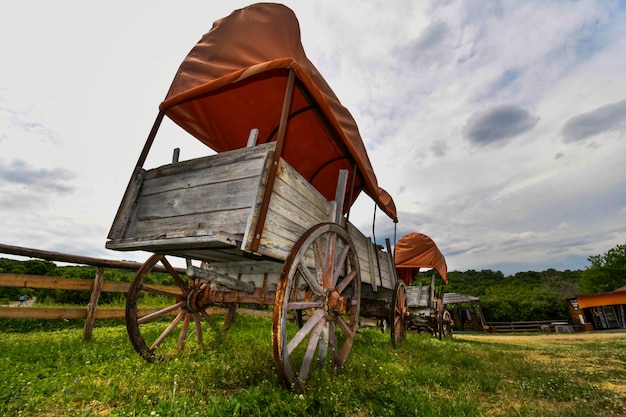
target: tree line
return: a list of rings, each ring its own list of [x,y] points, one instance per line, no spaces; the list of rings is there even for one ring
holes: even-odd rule
[[[560,271],[553,269],[537,272],[533,271],[519,272],[513,275],[505,276],[501,271],[483,270],[452,271],[448,273],[448,283],[445,287],[445,291],[470,295],[480,297],[480,304],[487,321],[496,322],[554,320],[556,319],[565,320],[569,319],[568,307],[564,297],[577,295],[609,292],[626,285],[626,245],[618,245],[603,254],[589,256],[590,265],[583,270],[570,270]],[[413,284],[428,284],[434,271],[421,272]]]
[[[590,265],[583,270],[571,270],[559,271],[551,268],[540,272],[528,271],[506,276],[500,271],[486,270],[449,271],[448,276],[449,283],[445,288],[446,292],[460,293],[479,297],[482,310],[487,320],[492,322],[505,321],[550,320],[559,319],[566,320],[570,317],[564,297],[573,295],[609,292],[626,285],[626,244],[618,245],[603,254],[589,256]],[[82,266],[57,266],[54,262],[39,260],[22,261],[0,258],[0,273],[9,273],[53,276],[93,280],[96,273],[96,267]],[[68,291],[45,289],[11,288],[0,287],[0,305],[19,299],[20,295],[37,298],[38,302],[46,304],[70,304],[85,305],[89,303],[90,295],[88,291]],[[129,282],[133,279],[134,271],[109,268],[105,270],[104,279],[108,281]],[[101,293],[100,304],[124,304],[125,294]],[[165,273],[150,273],[149,282],[160,284],[174,284],[170,275]],[[429,284],[434,270],[419,273],[414,282]]]

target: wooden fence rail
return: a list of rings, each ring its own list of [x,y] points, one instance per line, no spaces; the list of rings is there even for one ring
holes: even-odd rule
[[[569,326],[567,321],[551,320],[545,321],[528,321],[506,322],[488,322],[489,330],[495,333],[518,332],[541,332],[539,331],[548,332],[565,332],[563,327]]]
[[[105,268],[112,268],[132,270],[136,271],[141,267],[141,263],[129,261],[112,260],[53,252],[23,247],[0,244],[0,254],[8,254],[32,258],[82,265],[94,266],[98,268],[93,280],[78,279],[20,274],[0,273],[0,287],[15,287],[45,289],[74,290],[91,291],[90,301],[87,308],[31,308],[0,307],[0,319],[85,319],[84,340],[91,340],[94,323],[96,319],[117,319],[125,317],[125,308],[114,308],[98,309],[98,300],[102,291],[106,292],[127,293],[130,283],[105,281],[103,279]],[[549,327],[550,331],[556,331],[567,323],[555,321],[525,321],[523,322],[493,322],[487,323],[491,332],[533,332],[544,331]],[[241,314],[268,316],[272,314],[264,311],[240,309]],[[152,285],[163,291],[175,291],[172,286]],[[162,272],[167,272],[164,267],[157,266],[152,270]],[[214,308],[211,313],[225,313],[224,309]],[[175,268],[180,274],[185,274],[185,268]],[[142,314],[149,314],[153,310],[144,310]]]
[[[0,307],[0,318],[15,319],[19,318],[32,319],[85,319],[84,340],[91,340],[95,319],[125,318],[125,310],[120,308],[114,309],[97,309],[101,291],[110,292],[127,293],[130,283],[103,281],[105,268],[112,268],[134,270],[138,270],[142,264],[137,262],[113,260],[60,253],[8,245],[0,244],[0,254],[8,254],[33,258],[83,265],[94,266],[98,267],[94,280],[75,279],[58,277],[18,274],[0,273],[0,286],[44,289],[77,290],[91,291],[90,301],[87,308],[26,308]],[[154,285],[154,287],[171,292],[173,287],[167,286]],[[155,271],[166,272],[165,267],[154,268]],[[174,268],[180,273],[185,273],[185,268]],[[147,314],[151,311],[147,310],[141,313]]]

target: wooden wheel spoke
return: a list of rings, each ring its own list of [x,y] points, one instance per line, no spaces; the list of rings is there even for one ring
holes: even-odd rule
[[[346,260],[348,254],[350,250],[350,248],[348,245],[344,245],[344,247],[338,258],[335,264],[334,271],[332,278],[332,287],[336,286],[338,278],[342,270],[342,266],[343,266]]]
[[[179,337],[177,345],[177,352],[179,352],[183,349],[189,326],[191,319],[192,318],[190,314],[186,314],[183,323]]]
[[[184,313],[183,311],[180,311],[176,317],[170,324],[155,341],[150,347],[151,351],[155,350],[163,341],[174,329],[183,317]]]
[[[202,324],[201,321],[200,313],[194,313],[193,316],[195,325],[196,337],[198,342],[200,346],[204,346],[203,345]]]
[[[352,271],[336,286],[335,290],[339,293],[341,294],[354,280],[357,275],[356,271]]]
[[[317,275],[317,282],[323,285],[324,282],[323,277],[323,273],[324,269],[323,267],[325,259],[320,242],[316,239],[312,244],[312,247],[314,255],[315,268]]]
[[[336,321],[336,322],[343,331],[347,336],[348,337],[354,337],[354,332],[350,327],[348,323],[340,316],[337,316]]]
[[[335,363],[339,366],[343,366],[347,360],[350,352],[351,351],[354,339],[355,338],[351,337],[346,340],[343,345],[341,349],[341,350],[336,357],[336,359]]]
[[[187,287],[176,271],[165,257],[163,256],[160,260],[160,261],[170,274],[179,287],[183,292],[187,292]]]
[[[137,320],[137,324],[144,324],[153,320],[164,316],[180,308],[184,305],[183,300],[173,305],[155,312],[142,317]]]
[[[327,240],[324,268],[323,271],[323,284],[324,288],[331,288],[333,284],[334,266],[335,255],[336,251],[337,239],[337,235],[334,233],[330,233]]]
[[[318,345],[318,361],[320,366],[322,366],[328,352],[329,334],[329,328],[332,322],[326,321],[321,333],[320,338]]]
[[[402,310],[401,305],[399,302],[395,307],[395,312],[398,314],[402,314]]]
[[[333,360],[336,364],[339,363],[340,358],[339,357],[339,350],[335,333],[335,327],[334,322],[330,322],[329,325],[329,344],[331,349],[333,353]]]
[[[200,313],[209,324],[214,330],[217,330],[217,326],[209,314],[204,310],[203,309]]]
[[[346,337],[340,350],[339,350],[337,345],[337,351],[334,357],[337,366],[343,366],[347,360],[353,344],[355,335],[356,333],[356,329],[353,330],[345,320],[340,316],[338,316],[336,322],[341,330],[345,333]]]
[[[141,290],[147,293],[158,295],[163,295],[173,297],[178,297],[184,294],[182,291],[178,291],[176,287],[164,288],[149,284],[141,284]]]
[[[299,377],[301,380],[305,380],[308,376],[309,370],[310,372],[310,367],[313,361],[315,352],[323,329],[325,324],[325,320],[320,320],[314,328],[311,334],[300,370]]]
[[[315,327],[319,322],[324,320],[325,314],[324,310],[317,310],[294,336],[287,345],[287,353],[290,355],[293,351],[304,339]]]
[[[228,309],[227,313],[222,326],[222,330],[224,331],[228,330],[232,323],[234,322],[235,318],[235,312],[236,308],[235,305],[230,305]]]
[[[313,293],[319,297],[324,297],[324,292],[317,278],[312,275],[308,267],[304,264],[304,259],[300,259],[298,267],[298,271],[300,274],[302,276]]]

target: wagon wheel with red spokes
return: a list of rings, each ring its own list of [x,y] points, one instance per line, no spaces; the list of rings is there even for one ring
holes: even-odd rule
[[[398,347],[399,344],[406,339],[406,329],[407,325],[406,318],[408,309],[407,308],[407,304],[406,287],[403,281],[398,280],[394,287],[389,322],[391,326],[391,340],[394,347]]]
[[[203,346],[203,334],[207,326],[218,332],[226,331],[234,320],[235,314],[235,306],[230,306],[224,315],[212,314],[205,308],[193,308],[192,298],[202,293],[208,284],[193,280],[177,272],[164,255],[154,253],[138,270],[127,293],[126,308],[126,326],[133,348],[146,360],[153,361],[177,355],[189,348]],[[161,285],[149,283],[148,275],[160,262],[176,285]]]

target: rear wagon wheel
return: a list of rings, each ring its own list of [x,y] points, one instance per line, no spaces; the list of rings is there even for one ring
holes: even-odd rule
[[[187,306],[187,298],[192,290],[196,290],[199,284],[183,275],[179,275],[164,255],[154,254],[145,262],[137,272],[131,284],[127,295],[126,306],[126,326],[131,343],[140,356],[149,361],[154,361],[178,355],[185,350],[192,340],[194,346],[198,348],[203,347],[203,324],[207,324],[216,331],[226,331],[234,319],[235,312],[234,307],[230,308],[224,317],[222,324],[217,319],[223,317],[209,314],[206,310],[192,311]],[[159,263],[163,265],[177,286],[149,284],[145,281],[148,275]]]

